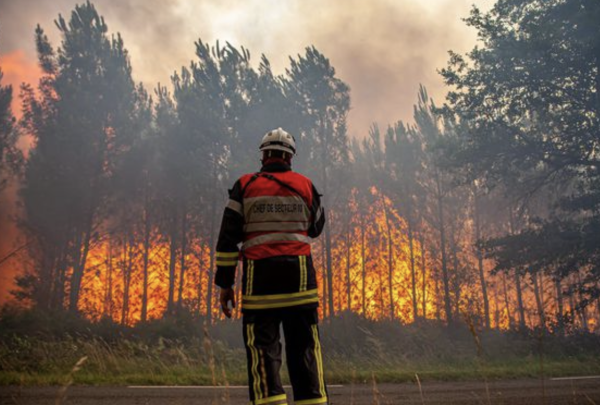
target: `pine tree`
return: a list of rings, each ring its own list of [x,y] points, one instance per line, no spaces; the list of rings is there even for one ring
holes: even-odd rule
[[[327,58],[314,47],[308,47],[304,56],[298,55],[298,60],[290,59],[291,67],[287,70],[288,82],[287,94],[294,100],[296,108],[304,113],[301,126],[301,142],[304,153],[300,155],[297,163],[315,182],[323,194],[323,203],[326,208],[335,202],[331,197],[338,191],[333,179],[344,179],[345,164],[348,160],[349,153],[346,120],[350,105],[349,87],[337,77],[334,69]],[[332,224],[330,220],[324,233],[325,253],[325,266],[328,296],[325,302],[329,315],[334,315],[332,248]]]
[[[136,99],[129,58],[120,35],[108,37],[108,27],[93,5],[89,2],[75,7],[68,22],[61,16],[55,21],[61,37],[61,46],[56,52],[41,27],[36,28],[36,41],[39,62],[44,74],[39,85],[41,97],[37,99],[31,87],[24,87],[24,126],[37,139],[27,164],[25,178],[21,193],[26,213],[23,228],[34,242],[31,255],[36,258],[34,300],[43,307],[61,307],[66,304],[72,312],[78,312],[78,303],[90,248],[96,238],[107,215],[106,204],[110,181],[120,157],[130,149],[133,137],[131,122]],[[68,286],[68,301],[63,295]]]

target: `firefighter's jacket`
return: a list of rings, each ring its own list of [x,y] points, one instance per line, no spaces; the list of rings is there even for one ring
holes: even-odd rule
[[[242,176],[229,191],[229,202],[224,212],[216,253],[217,271],[214,283],[222,288],[229,288],[234,284],[236,267],[239,259],[243,259],[242,296],[242,311],[246,311],[302,306],[318,306],[317,282],[311,256],[310,239],[319,236],[325,223],[325,215],[320,203],[320,195],[308,178],[291,170],[289,166],[282,161],[264,165],[260,172]]]

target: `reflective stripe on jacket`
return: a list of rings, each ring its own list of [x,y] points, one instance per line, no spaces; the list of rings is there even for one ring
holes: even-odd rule
[[[241,177],[240,182],[243,191],[242,202],[244,222],[244,235],[242,249],[244,257],[255,260],[281,255],[310,255],[310,241],[308,234],[311,218],[310,207],[313,199],[312,182],[307,178],[290,170],[285,172],[248,174]]]

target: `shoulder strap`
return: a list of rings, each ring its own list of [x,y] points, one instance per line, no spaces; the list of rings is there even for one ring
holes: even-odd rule
[[[304,199],[303,195],[296,189],[290,185],[270,174],[262,172],[259,172],[254,174],[242,190],[242,199],[245,194],[247,187],[259,177],[262,177],[268,179],[277,183],[281,186],[289,190],[300,197],[301,197],[304,202],[308,206],[307,202]]]
[[[241,194],[242,198],[244,198],[245,192],[249,185],[253,182],[259,177],[260,173],[255,173],[242,189]]]

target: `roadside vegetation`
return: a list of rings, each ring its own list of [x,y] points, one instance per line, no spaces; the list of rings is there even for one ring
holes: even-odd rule
[[[34,312],[4,312],[0,321],[0,385],[60,385],[69,384],[108,385],[219,385],[246,384],[246,361],[239,330],[239,322],[224,321],[207,328],[203,318],[194,318],[186,314],[141,324],[133,328],[119,325],[109,321],[94,323],[66,315]],[[341,316],[322,322],[322,333],[327,379],[331,383],[359,383],[415,381],[418,374],[420,381],[443,380],[486,380],[516,378],[542,378],[600,373],[600,336],[586,333],[563,336],[531,330],[524,332],[490,330],[473,331],[464,322],[450,327],[431,321],[406,325],[384,321],[373,322],[347,312]]]

